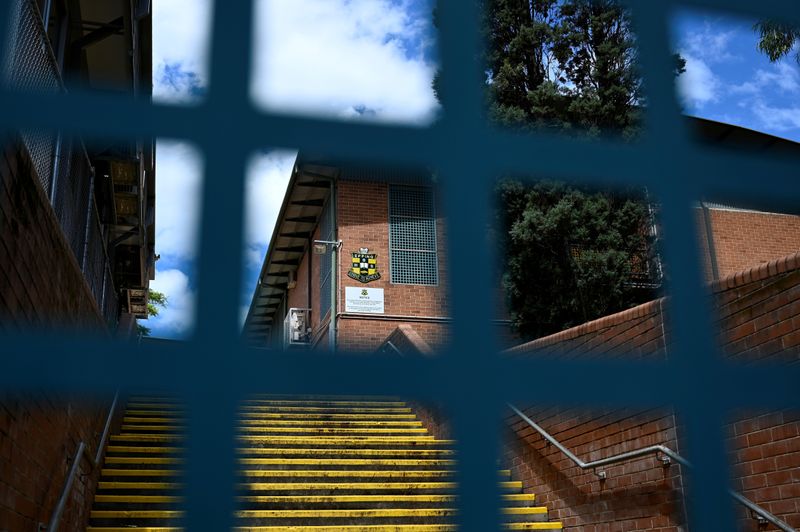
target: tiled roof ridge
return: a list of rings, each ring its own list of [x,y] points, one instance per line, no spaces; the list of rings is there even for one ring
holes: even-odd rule
[[[666,297],[662,297],[623,311],[605,316],[550,335],[533,340],[507,349],[506,353],[526,352],[535,349],[548,346],[635,319],[657,313]],[[709,284],[710,290],[714,293],[722,292],[784,273],[800,269],[800,252],[796,252],[789,255],[731,274]]]
[[[505,353],[526,352],[538,348],[547,346],[571,339],[632,320],[651,315],[656,314],[665,298],[659,298],[639,305],[635,307],[599,318],[541,338],[535,339],[523,344],[507,349]]]
[[[763,263],[745,270],[733,273],[710,283],[710,288],[713,293],[718,293],[731,289],[740,287],[753,282],[763,280],[777,275],[795,270],[800,269],[800,252],[796,252],[789,255]]]

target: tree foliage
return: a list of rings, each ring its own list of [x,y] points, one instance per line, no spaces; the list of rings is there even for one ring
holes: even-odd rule
[[[487,95],[491,119],[501,124],[524,128],[545,128],[559,130],[578,130],[587,134],[617,133],[629,136],[636,132],[639,122],[638,106],[643,100],[641,79],[636,67],[637,55],[628,12],[616,2],[609,0],[486,0],[483,8],[486,49],[485,63],[488,69]]]
[[[514,180],[504,180],[496,190],[499,204],[497,225],[502,228],[503,246],[506,250],[503,281],[515,324],[524,337],[536,337],[552,333],[636,304],[651,297],[650,293],[634,289],[630,286],[632,258],[648,245],[649,236],[643,229],[648,218],[646,201],[633,190],[626,194],[603,192],[556,182],[539,182],[530,186]]]
[[[760,35],[758,46],[759,50],[767,55],[772,62],[776,62],[791,53],[796,44],[800,44],[800,28],[781,22],[768,20],[759,22],[754,26]],[[800,47],[795,56],[796,61],[800,64]]]
[[[482,6],[486,72],[486,98],[491,122],[521,130],[535,129],[591,136],[610,134],[630,139],[640,130],[640,109],[645,103],[630,15],[626,9],[613,0],[483,0]],[[504,246],[503,282],[514,324],[523,337],[538,337],[623,309],[652,298],[654,292],[634,288],[630,282],[633,259],[647,245],[648,209],[641,191],[610,192],[546,181],[526,185],[516,180],[506,180],[495,190],[498,207],[497,228]],[[675,54],[675,75],[682,73],[685,63]]]
[[[149,297],[147,306],[148,314],[148,318],[158,316],[161,309],[166,308],[168,304],[168,298],[164,293],[151,289],[149,291]],[[137,322],[138,333],[142,336],[149,336],[151,333],[151,329]]]

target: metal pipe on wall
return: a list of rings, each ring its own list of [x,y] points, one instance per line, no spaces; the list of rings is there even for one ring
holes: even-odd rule
[[[336,209],[337,205],[336,198],[335,178],[331,178],[330,185],[330,210],[329,208],[331,228],[333,232],[333,236],[332,240],[337,243],[331,246],[331,278],[330,289],[331,293],[329,331],[328,330],[330,352],[335,352],[337,347],[336,334],[336,325],[337,291],[338,277],[337,272],[338,238],[338,229],[336,225]]]

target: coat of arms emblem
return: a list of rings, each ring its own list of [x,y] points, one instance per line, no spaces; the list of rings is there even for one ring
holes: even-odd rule
[[[347,273],[348,277],[359,281],[363,283],[367,283],[381,278],[380,274],[377,270],[377,254],[370,254],[368,248],[360,248],[360,252],[353,252],[351,268]]]

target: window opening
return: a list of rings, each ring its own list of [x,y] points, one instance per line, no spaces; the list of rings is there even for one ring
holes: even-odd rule
[[[438,285],[438,260],[436,236],[436,225],[433,192],[432,188],[406,185],[390,185],[389,198],[390,246],[390,266],[392,283],[403,284]]]

